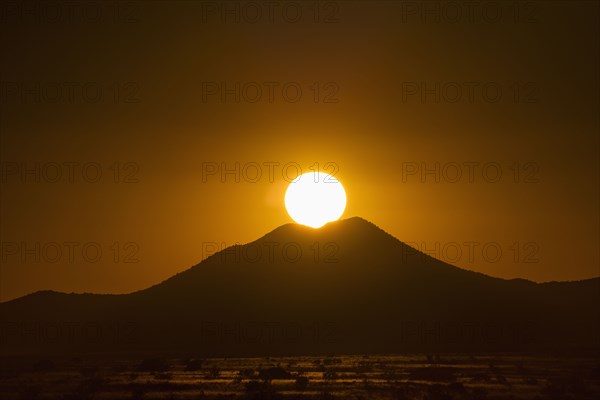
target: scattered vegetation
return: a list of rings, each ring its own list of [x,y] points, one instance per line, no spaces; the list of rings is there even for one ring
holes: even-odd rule
[[[168,360],[153,358],[140,361],[124,360],[39,360],[10,365],[10,373],[0,374],[0,391],[2,400],[90,400],[94,399],[171,400],[195,399],[214,400],[322,400],[326,399],[385,400],[583,400],[600,398],[600,377],[598,373],[598,360],[590,359],[563,360],[559,365],[556,359],[536,357],[504,359],[500,357],[444,356],[372,356],[368,357],[356,356],[235,359],[190,359]]]
[[[164,361],[160,359],[146,359],[141,362],[136,370],[143,372],[161,372],[165,371],[169,369],[169,365]]]
[[[186,364],[185,371],[199,371],[202,369],[203,365],[203,361],[198,359],[191,359],[186,361]]]

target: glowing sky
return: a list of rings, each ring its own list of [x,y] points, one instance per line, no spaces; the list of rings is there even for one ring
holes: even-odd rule
[[[521,277],[538,281],[582,279],[599,275],[598,56],[598,4],[594,2],[539,2],[517,22],[507,14],[490,23],[476,10],[472,21],[465,17],[451,23],[446,16],[424,20],[401,2],[337,2],[338,8],[323,10],[316,22],[307,7],[297,23],[281,17],[250,23],[241,16],[239,24],[203,8],[201,2],[133,2],[127,22],[104,10],[104,20],[93,22],[80,17],[61,25],[25,16],[10,17],[3,8],[0,41],[2,45],[0,131],[1,156],[0,233],[4,248],[0,274],[0,301],[43,289],[83,292],[122,293],[150,286],[201,261],[207,243],[246,243],[291,220],[283,205],[287,174],[316,168],[337,174],[348,195],[345,217],[360,216],[376,223],[394,236],[464,268],[506,278]],[[321,20],[333,12],[333,21]]]

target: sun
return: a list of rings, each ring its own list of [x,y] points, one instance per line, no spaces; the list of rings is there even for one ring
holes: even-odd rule
[[[346,194],[342,185],[337,179],[330,175],[322,172],[310,172],[301,175],[288,186],[285,196],[285,205],[288,213],[295,222],[315,228],[319,228],[329,222],[337,220],[342,216],[346,206]]]

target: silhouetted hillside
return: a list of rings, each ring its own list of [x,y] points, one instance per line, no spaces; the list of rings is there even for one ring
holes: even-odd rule
[[[283,225],[254,242],[224,249],[191,268],[153,287],[126,295],[65,294],[49,291],[38,292],[0,305],[2,324],[2,355],[104,353],[231,355],[236,356],[341,353],[394,353],[408,351],[589,351],[598,349],[600,279],[572,282],[538,284],[523,280],[504,280],[461,269],[430,257],[406,245],[369,222],[357,217],[329,224],[318,230],[294,224]]]

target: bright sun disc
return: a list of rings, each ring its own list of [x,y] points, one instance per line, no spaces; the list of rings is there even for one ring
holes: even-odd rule
[[[298,223],[315,228],[319,228],[329,222],[337,220],[342,216],[346,206],[346,193],[341,183],[335,178],[328,174],[320,172],[309,172],[300,176],[288,186],[285,196],[285,205],[288,212],[292,219]]]

